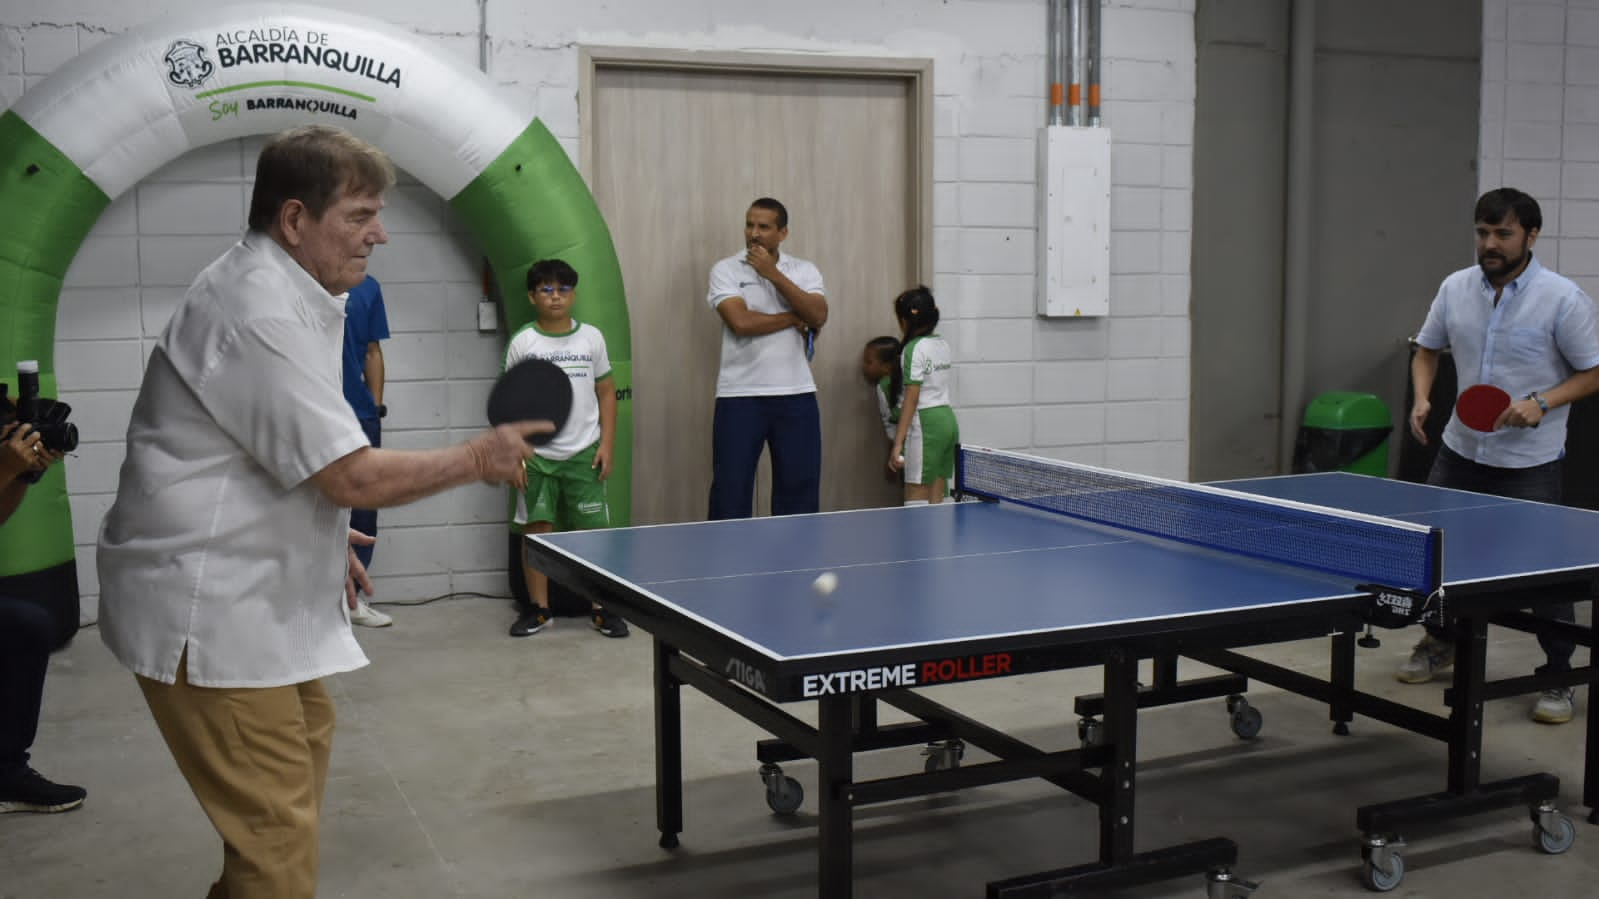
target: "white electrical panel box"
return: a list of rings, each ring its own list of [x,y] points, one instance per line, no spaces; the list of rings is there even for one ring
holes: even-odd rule
[[[1111,131],[1106,128],[1047,126],[1038,133],[1037,313],[1049,317],[1103,316],[1109,313],[1110,289],[1110,251]]]

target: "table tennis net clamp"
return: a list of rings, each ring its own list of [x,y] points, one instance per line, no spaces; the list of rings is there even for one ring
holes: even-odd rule
[[[956,491],[959,495],[1011,503],[1133,532],[1332,575],[1373,597],[1368,613],[1371,624],[1399,628],[1417,622],[1443,619],[1442,530],[1419,524],[1204,485],[1140,475],[964,444],[957,451]]]

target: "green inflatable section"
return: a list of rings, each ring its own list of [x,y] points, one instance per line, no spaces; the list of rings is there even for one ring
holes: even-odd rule
[[[631,519],[632,396],[630,327],[619,261],[609,232],[586,184],[559,144],[539,119],[535,119],[498,159],[449,202],[469,225],[495,273],[509,332],[513,334],[534,317],[527,298],[526,273],[533,263],[544,258],[562,258],[580,273],[576,318],[599,328],[605,337],[619,401],[611,478],[607,490],[613,524],[626,525]]]
[[[67,268],[98,217],[112,201],[76,166],[22,119],[9,111],[0,115],[0,374],[14,403],[16,396],[16,361],[34,358],[40,362],[40,395],[57,397],[53,354],[57,303]],[[0,529],[0,577],[10,577],[71,563],[75,555],[63,467],[57,464],[38,485],[30,488],[21,507]]]

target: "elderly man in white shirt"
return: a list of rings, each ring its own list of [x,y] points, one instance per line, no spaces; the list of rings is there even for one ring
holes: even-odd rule
[[[118,659],[134,672],[172,756],[225,843],[223,869],[210,897],[294,899],[316,895],[318,822],[334,723],[332,704],[319,678],[367,664],[348,624],[355,581],[371,588],[348,546],[350,507],[392,507],[470,482],[521,483],[528,434],[550,430],[549,422],[500,426],[446,449],[404,452],[372,448],[341,393],[344,294],[364,278],[368,255],[387,238],[378,216],[394,167],[380,151],[339,129],[315,125],[277,135],[260,153],[246,237],[198,275],[151,355],[131,419],[117,496],[103,524],[98,547],[102,638]]]
[[[1531,252],[1542,226],[1541,211],[1535,199],[1514,188],[1500,188],[1480,196],[1474,214],[1478,265],[1454,273],[1444,280],[1419,333],[1411,369],[1415,400],[1408,419],[1412,433],[1424,445],[1427,441],[1423,426],[1431,410],[1430,397],[1442,349],[1450,347],[1461,385],[1492,384],[1516,397],[1487,434],[1473,431],[1452,414],[1428,480],[1432,484],[1482,493],[1559,504],[1568,406],[1599,388],[1599,333],[1594,302],[1572,281],[1543,266]],[[1431,625],[1395,676],[1405,683],[1425,683],[1454,663],[1454,646],[1446,629]],[[1574,693],[1568,686],[1549,686],[1534,705],[1531,716],[1540,723],[1559,724],[1572,719]],[[1568,673],[1575,646],[1567,639],[1539,634],[1547,659],[1538,674]],[[1566,623],[1575,620],[1572,603],[1540,604],[1534,614]]]

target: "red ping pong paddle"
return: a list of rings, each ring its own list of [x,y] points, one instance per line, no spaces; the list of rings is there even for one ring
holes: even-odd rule
[[[571,381],[561,367],[545,359],[527,358],[507,369],[495,382],[487,401],[487,417],[490,424],[497,425],[521,421],[545,420],[554,423],[554,431],[530,436],[525,439],[536,446],[548,443],[564,426],[569,416],[573,400]]]
[[[1469,387],[1458,396],[1456,403],[1456,414],[1467,427],[1480,432],[1492,432],[1496,421],[1512,402],[1510,395],[1501,388],[1486,384],[1479,384]]]

